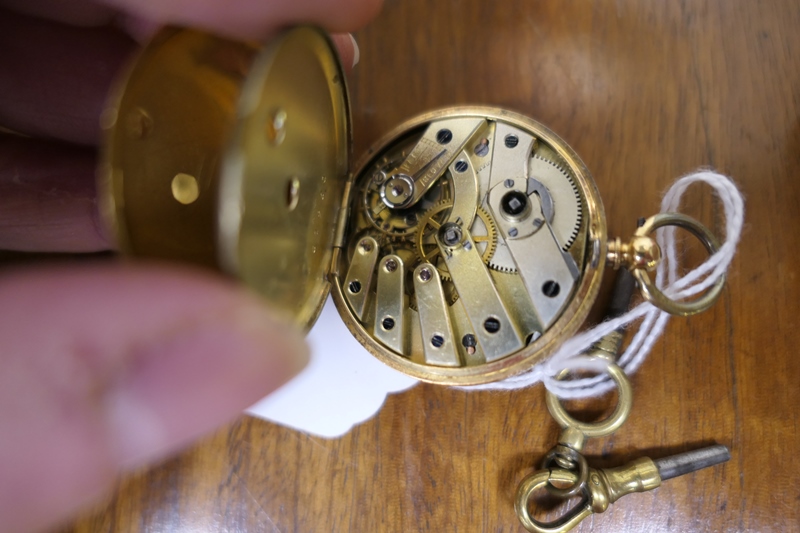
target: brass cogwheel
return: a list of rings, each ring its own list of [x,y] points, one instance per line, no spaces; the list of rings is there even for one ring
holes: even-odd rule
[[[387,235],[393,240],[404,240],[417,231],[419,220],[426,211],[439,202],[450,200],[452,196],[452,181],[448,172],[441,176],[430,190],[412,207],[405,209],[391,209],[381,200],[380,189],[386,179],[386,169],[391,168],[398,163],[385,158],[377,164],[371,178],[363,188],[362,197],[362,207],[365,217],[375,229]]]
[[[452,200],[443,200],[428,210],[420,219],[418,231],[415,235],[415,251],[420,262],[428,262],[436,266],[442,280],[447,281],[451,279],[447,266],[435,240],[435,234],[438,230],[447,220],[453,204]],[[470,231],[473,239],[484,263],[488,264],[495,252],[497,244],[497,228],[490,214],[478,206]]]
[[[529,176],[537,180],[545,186],[551,197],[554,205],[554,209],[548,220],[559,244],[565,252],[572,246],[578,234],[581,224],[583,215],[582,202],[578,187],[571,174],[558,163],[541,157],[537,155],[530,159],[529,168]]]
[[[561,249],[567,252],[574,242],[578,234],[582,223],[583,213],[582,199],[573,177],[559,164],[548,159],[543,158],[537,155],[531,158],[529,164],[529,176],[544,185],[552,203],[552,209],[550,213],[544,212]],[[502,238],[501,238],[496,251],[488,264],[489,268],[499,272],[508,273],[517,273],[516,265]]]

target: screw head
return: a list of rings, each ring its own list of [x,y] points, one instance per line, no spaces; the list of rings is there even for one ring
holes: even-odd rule
[[[499,331],[500,327],[501,327],[500,323],[498,319],[494,317],[490,317],[485,320],[484,324],[484,328],[488,333],[493,334]]]
[[[453,135],[451,131],[447,129],[442,129],[437,132],[436,139],[439,144],[445,145],[449,143],[452,139]]]
[[[504,181],[504,185],[506,188],[510,188],[514,187],[515,183],[516,182],[512,179],[507,179]]]
[[[504,142],[506,147],[509,148],[515,148],[519,143],[519,139],[516,135],[510,134],[505,137]]]
[[[359,246],[362,252],[367,253],[371,251],[372,251],[373,246],[370,242],[366,240],[362,240],[359,244]]]
[[[508,231],[509,236],[512,237],[512,238],[517,236],[518,235],[518,231],[517,228],[510,228]]]
[[[445,342],[444,338],[440,335],[436,334],[432,336],[431,341],[431,345],[436,348],[440,348],[444,343]]]
[[[528,206],[529,201],[527,196],[523,193],[519,191],[514,190],[508,192],[502,197],[500,205],[501,208],[504,213],[513,217],[516,217],[522,214]]]
[[[394,272],[398,269],[398,264],[396,260],[394,259],[387,259],[384,265],[386,271],[390,272]]]
[[[465,172],[468,168],[468,162],[462,160],[455,163],[455,170],[460,173],[461,173]]]
[[[542,291],[544,295],[550,298],[554,298],[558,295],[560,291],[560,287],[559,283],[553,280],[549,280],[544,283],[542,287]]]
[[[454,224],[450,223],[442,227],[441,232],[442,240],[446,245],[450,246],[454,246],[458,244],[461,240],[463,235],[460,227]]]
[[[352,280],[348,286],[348,289],[351,293],[356,294],[360,292],[362,288],[361,284],[358,280],[354,280],[353,282]]]
[[[474,148],[474,152],[477,156],[481,157],[485,157],[489,152],[489,140],[484,137]]]
[[[421,269],[418,276],[421,281],[426,282],[430,280],[432,278],[432,274],[429,268],[426,267]]]
[[[399,207],[405,203],[405,201],[413,195],[414,185],[412,178],[409,176],[401,173],[397,173],[388,178],[381,187],[381,197],[388,207],[393,208]]]

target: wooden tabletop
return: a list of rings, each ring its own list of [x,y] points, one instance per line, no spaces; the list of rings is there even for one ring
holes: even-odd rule
[[[439,106],[473,103],[505,106],[541,121],[565,139],[588,165],[604,199],[611,234],[629,235],[632,221],[657,211],[661,195],[674,179],[699,167],[712,167],[734,178],[746,196],[746,225],[723,297],[710,311],[688,319],[673,319],[641,370],[633,376],[634,409],[627,423],[612,437],[590,441],[586,451],[594,465],[613,466],[643,455],[658,457],[712,443],[729,445],[733,457],[727,464],[669,481],[653,492],[626,496],[605,513],[588,519],[576,531],[800,531],[799,453],[800,363],[798,359],[800,299],[800,7],[795,0],[760,2],[745,0],[646,2],[632,0],[564,1],[388,0],[380,17],[357,35],[362,59],[351,80],[356,155],[400,121]],[[203,532],[289,532],[522,531],[512,505],[518,481],[535,469],[557,438],[557,427],[546,411],[542,386],[511,392],[463,392],[429,384],[390,397],[378,415],[338,440],[323,440],[246,416],[162,465],[123,478],[107,505],[78,521],[66,531]],[[685,209],[721,233],[721,207],[708,191],[698,187]]]

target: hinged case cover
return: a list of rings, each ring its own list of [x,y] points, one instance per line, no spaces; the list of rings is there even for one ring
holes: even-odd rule
[[[107,138],[99,180],[107,219],[115,228],[122,251],[138,256],[178,260],[218,268],[242,280],[306,330],[316,319],[329,292],[328,275],[335,229],[348,172],[351,143],[350,109],[344,74],[332,42],[323,31],[303,26],[283,33],[265,46],[231,40],[200,31],[172,28],[162,31],[139,55],[102,118]]]

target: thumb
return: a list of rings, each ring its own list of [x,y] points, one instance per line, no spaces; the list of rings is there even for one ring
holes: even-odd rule
[[[37,530],[64,518],[108,489],[120,469],[162,457],[225,422],[297,373],[307,360],[307,352],[298,330],[276,319],[256,298],[225,282],[198,272],[168,267],[97,264],[89,267],[64,267],[12,273],[0,277],[0,513],[0,531],[8,532]]]

